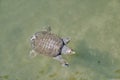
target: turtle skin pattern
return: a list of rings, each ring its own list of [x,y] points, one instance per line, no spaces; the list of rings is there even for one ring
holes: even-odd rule
[[[61,50],[64,44],[62,39],[56,35],[51,33],[52,32],[43,31],[35,33],[35,37],[36,37],[32,42],[33,47],[34,51],[40,54],[47,55],[48,56],[55,57],[61,54]]]

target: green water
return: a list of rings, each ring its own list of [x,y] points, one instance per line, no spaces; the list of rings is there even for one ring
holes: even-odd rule
[[[120,0],[0,0],[0,80],[120,80]],[[50,58],[41,55],[34,58],[33,59],[29,58],[30,45],[29,40],[30,37],[34,32],[39,31],[46,25],[52,26],[52,32],[64,37],[68,35],[72,39],[68,46],[72,47],[76,51],[75,55],[64,56],[65,60],[66,58],[70,64],[69,68],[62,67],[58,62]]]

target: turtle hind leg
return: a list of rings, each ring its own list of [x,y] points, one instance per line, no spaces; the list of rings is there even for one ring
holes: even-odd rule
[[[31,50],[29,54],[30,58],[33,58],[37,56],[37,53],[33,50]]]
[[[63,41],[65,45],[69,43],[71,39],[68,37],[64,38],[62,38]]]
[[[66,60],[65,61],[61,55],[57,55],[59,56],[54,57],[54,59],[60,62],[62,66],[67,67],[69,66],[68,62]]]

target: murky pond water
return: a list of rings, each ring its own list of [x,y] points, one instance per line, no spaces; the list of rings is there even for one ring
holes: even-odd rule
[[[94,0],[18,0],[0,0],[0,80],[120,80],[120,26],[119,28],[120,22],[120,0],[98,0],[100,1]],[[71,47],[76,51],[76,55],[70,55],[68,56],[64,55],[64,59],[65,58],[69,61],[70,65],[68,68],[62,66],[56,61],[51,58],[41,55],[31,59],[29,56],[29,52],[31,48],[30,45],[29,39],[34,32],[40,31],[44,26],[49,25],[52,27],[52,32],[64,37],[68,35],[72,39],[69,45]]]

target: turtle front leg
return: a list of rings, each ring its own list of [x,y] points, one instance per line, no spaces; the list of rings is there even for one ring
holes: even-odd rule
[[[52,59],[54,59],[58,61],[63,65],[61,66],[68,67],[69,66],[68,62],[66,60],[62,59],[64,58],[60,55],[57,56]]]
[[[66,38],[62,38],[63,41],[65,45],[69,43],[71,39],[67,37]]]
[[[51,27],[52,26],[48,25],[42,28],[44,29],[42,31],[52,32],[51,31]]]

